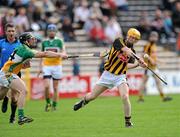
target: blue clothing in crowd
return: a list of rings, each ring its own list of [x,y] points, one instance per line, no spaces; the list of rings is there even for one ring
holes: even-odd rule
[[[5,38],[6,39],[1,39],[0,42],[0,70],[2,68],[5,63],[9,58],[12,53],[16,47],[20,46],[21,44],[19,40],[17,40],[12,43],[11,43]]]

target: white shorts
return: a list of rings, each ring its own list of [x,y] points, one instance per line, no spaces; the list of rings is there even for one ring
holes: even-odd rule
[[[99,85],[100,85],[110,88],[117,87],[123,83],[127,83],[126,75],[124,74],[120,75],[116,75],[111,73],[107,71],[104,71],[101,76],[99,80],[98,80],[96,84]]]
[[[60,65],[56,66],[43,66],[43,71],[42,69],[43,73],[43,77],[46,78],[51,78],[59,80],[60,79],[63,77],[62,70],[62,66]]]
[[[9,77],[7,78],[4,72],[0,70],[0,86],[6,87],[10,87],[9,86],[12,80],[18,78],[19,76],[15,74],[13,74]]]

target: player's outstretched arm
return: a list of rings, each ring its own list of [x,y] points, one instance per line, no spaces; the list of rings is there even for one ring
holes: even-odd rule
[[[129,69],[133,69],[139,66],[139,63],[136,61],[134,64],[130,63],[129,62],[127,66],[128,68]]]
[[[40,51],[36,52],[34,57],[37,58],[43,58],[45,57],[49,58],[60,57],[64,59],[67,59],[67,54],[63,53],[59,53],[50,51],[45,51],[43,52]]]

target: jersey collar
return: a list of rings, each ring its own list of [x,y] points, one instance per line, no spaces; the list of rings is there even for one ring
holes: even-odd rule
[[[19,42],[18,41],[17,37],[14,42],[13,43]],[[9,43],[8,39],[7,38],[6,36],[5,41]]]

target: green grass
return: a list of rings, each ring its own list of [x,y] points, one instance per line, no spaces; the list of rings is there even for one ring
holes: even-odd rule
[[[72,111],[72,106],[79,99],[63,99],[58,102],[58,110],[55,112],[44,112],[44,101],[27,101],[25,113],[30,116],[36,120],[31,123],[20,126],[17,123],[12,125],[8,123],[9,118],[9,114],[10,106],[7,113],[3,114],[0,111],[0,137],[180,137],[180,94],[178,95],[172,95],[174,101],[168,102],[162,102],[159,96],[146,96],[145,99],[146,99],[144,103],[138,104],[136,101],[137,97],[133,96],[131,97],[132,107],[132,120],[134,124],[134,128],[124,128],[124,117],[122,109],[122,105],[121,101],[119,97],[109,97],[99,98],[93,102],[89,103],[85,108],[76,112]]]

